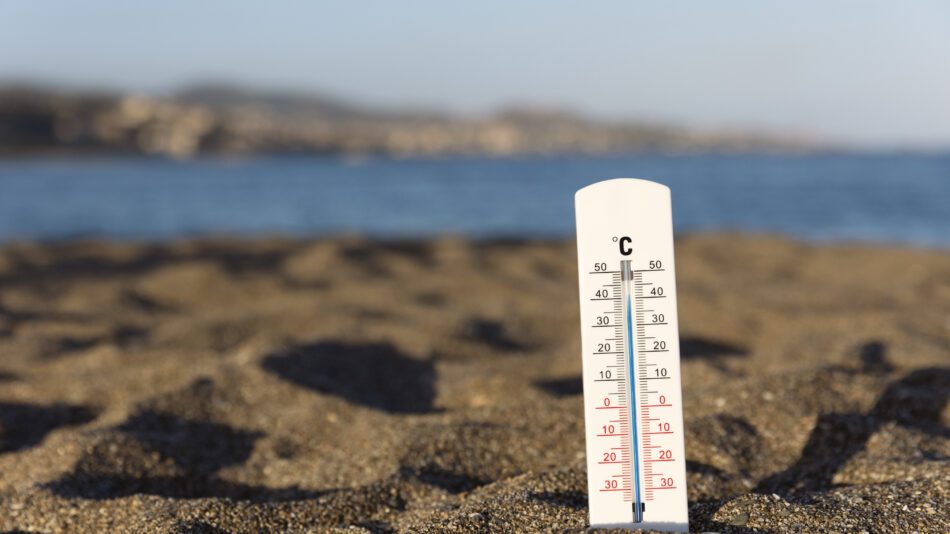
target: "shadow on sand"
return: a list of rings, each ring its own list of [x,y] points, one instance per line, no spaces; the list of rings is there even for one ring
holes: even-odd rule
[[[12,452],[31,447],[40,443],[48,433],[60,427],[83,424],[92,421],[97,415],[96,411],[88,407],[62,404],[46,405],[0,402],[0,453]]]
[[[265,370],[293,383],[319,392],[338,396],[363,406],[393,413],[434,413],[436,371],[432,362],[407,356],[391,344],[381,343],[356,344],[329,341],[297,346],[281,353],[268,356],[262,364]]]

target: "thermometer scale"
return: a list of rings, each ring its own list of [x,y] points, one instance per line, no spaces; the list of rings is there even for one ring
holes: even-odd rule
[[[688,526],[685,461],[670,190],[663,185],[639,179],[614,179],[596,183],[579,190],[575,195],[582,344],[583,373],[590,523],[592,527],[634,528],[687,532]]]

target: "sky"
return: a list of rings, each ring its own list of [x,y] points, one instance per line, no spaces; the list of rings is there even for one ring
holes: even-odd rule
[[[521,104],[563,108],[605,119],[667,121],[689,126],[787,132],[869,147],[950,148],[950,1],[802,0],[791,2],[716,0],[645,1],[537,0],[460,2],[448,0],[243,1],[0,0],[0,80],[33,81],[79,87],[166,92],[194,82],[225,81],[256,87],[310,91],[377,106],[431,108],[463,114],[479,114]]]

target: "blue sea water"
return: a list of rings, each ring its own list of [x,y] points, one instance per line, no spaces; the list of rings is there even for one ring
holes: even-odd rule
[[[0,162],[0,240],[50,240],[84,237],[162,240],[204,234],[283,234],[299,236],[351,233],[380,237],[412,237],[454,234],[475,237],[557,237],[574,235],[573,192],[584,185],[610,177],[637,177],[658,181],[672,187],[675,225],[678,232],[722,230],[779,233],[806,240],[884,242],[943,248],[950,247],[950,156],[820,155],[796,156],[746,155],[662,156],[598,156],[406,159],[374,158],[357,160],[335,157],[271,157],[248,159],[202,159],[184,162],[161,159],[19,159]]]

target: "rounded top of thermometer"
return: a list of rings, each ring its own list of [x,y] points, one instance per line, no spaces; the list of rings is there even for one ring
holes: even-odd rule
[[[575,198],[579,197],[589,191],[599,190],[606,187],[607,188],[619,182],[628,182],[643,187],[653,187],[664,190],[669,193],[669,187],[659,183],[647,180],[636,178],[622,178],[617,178],[609,179],[594,183],[577,190],[575,194]]]

